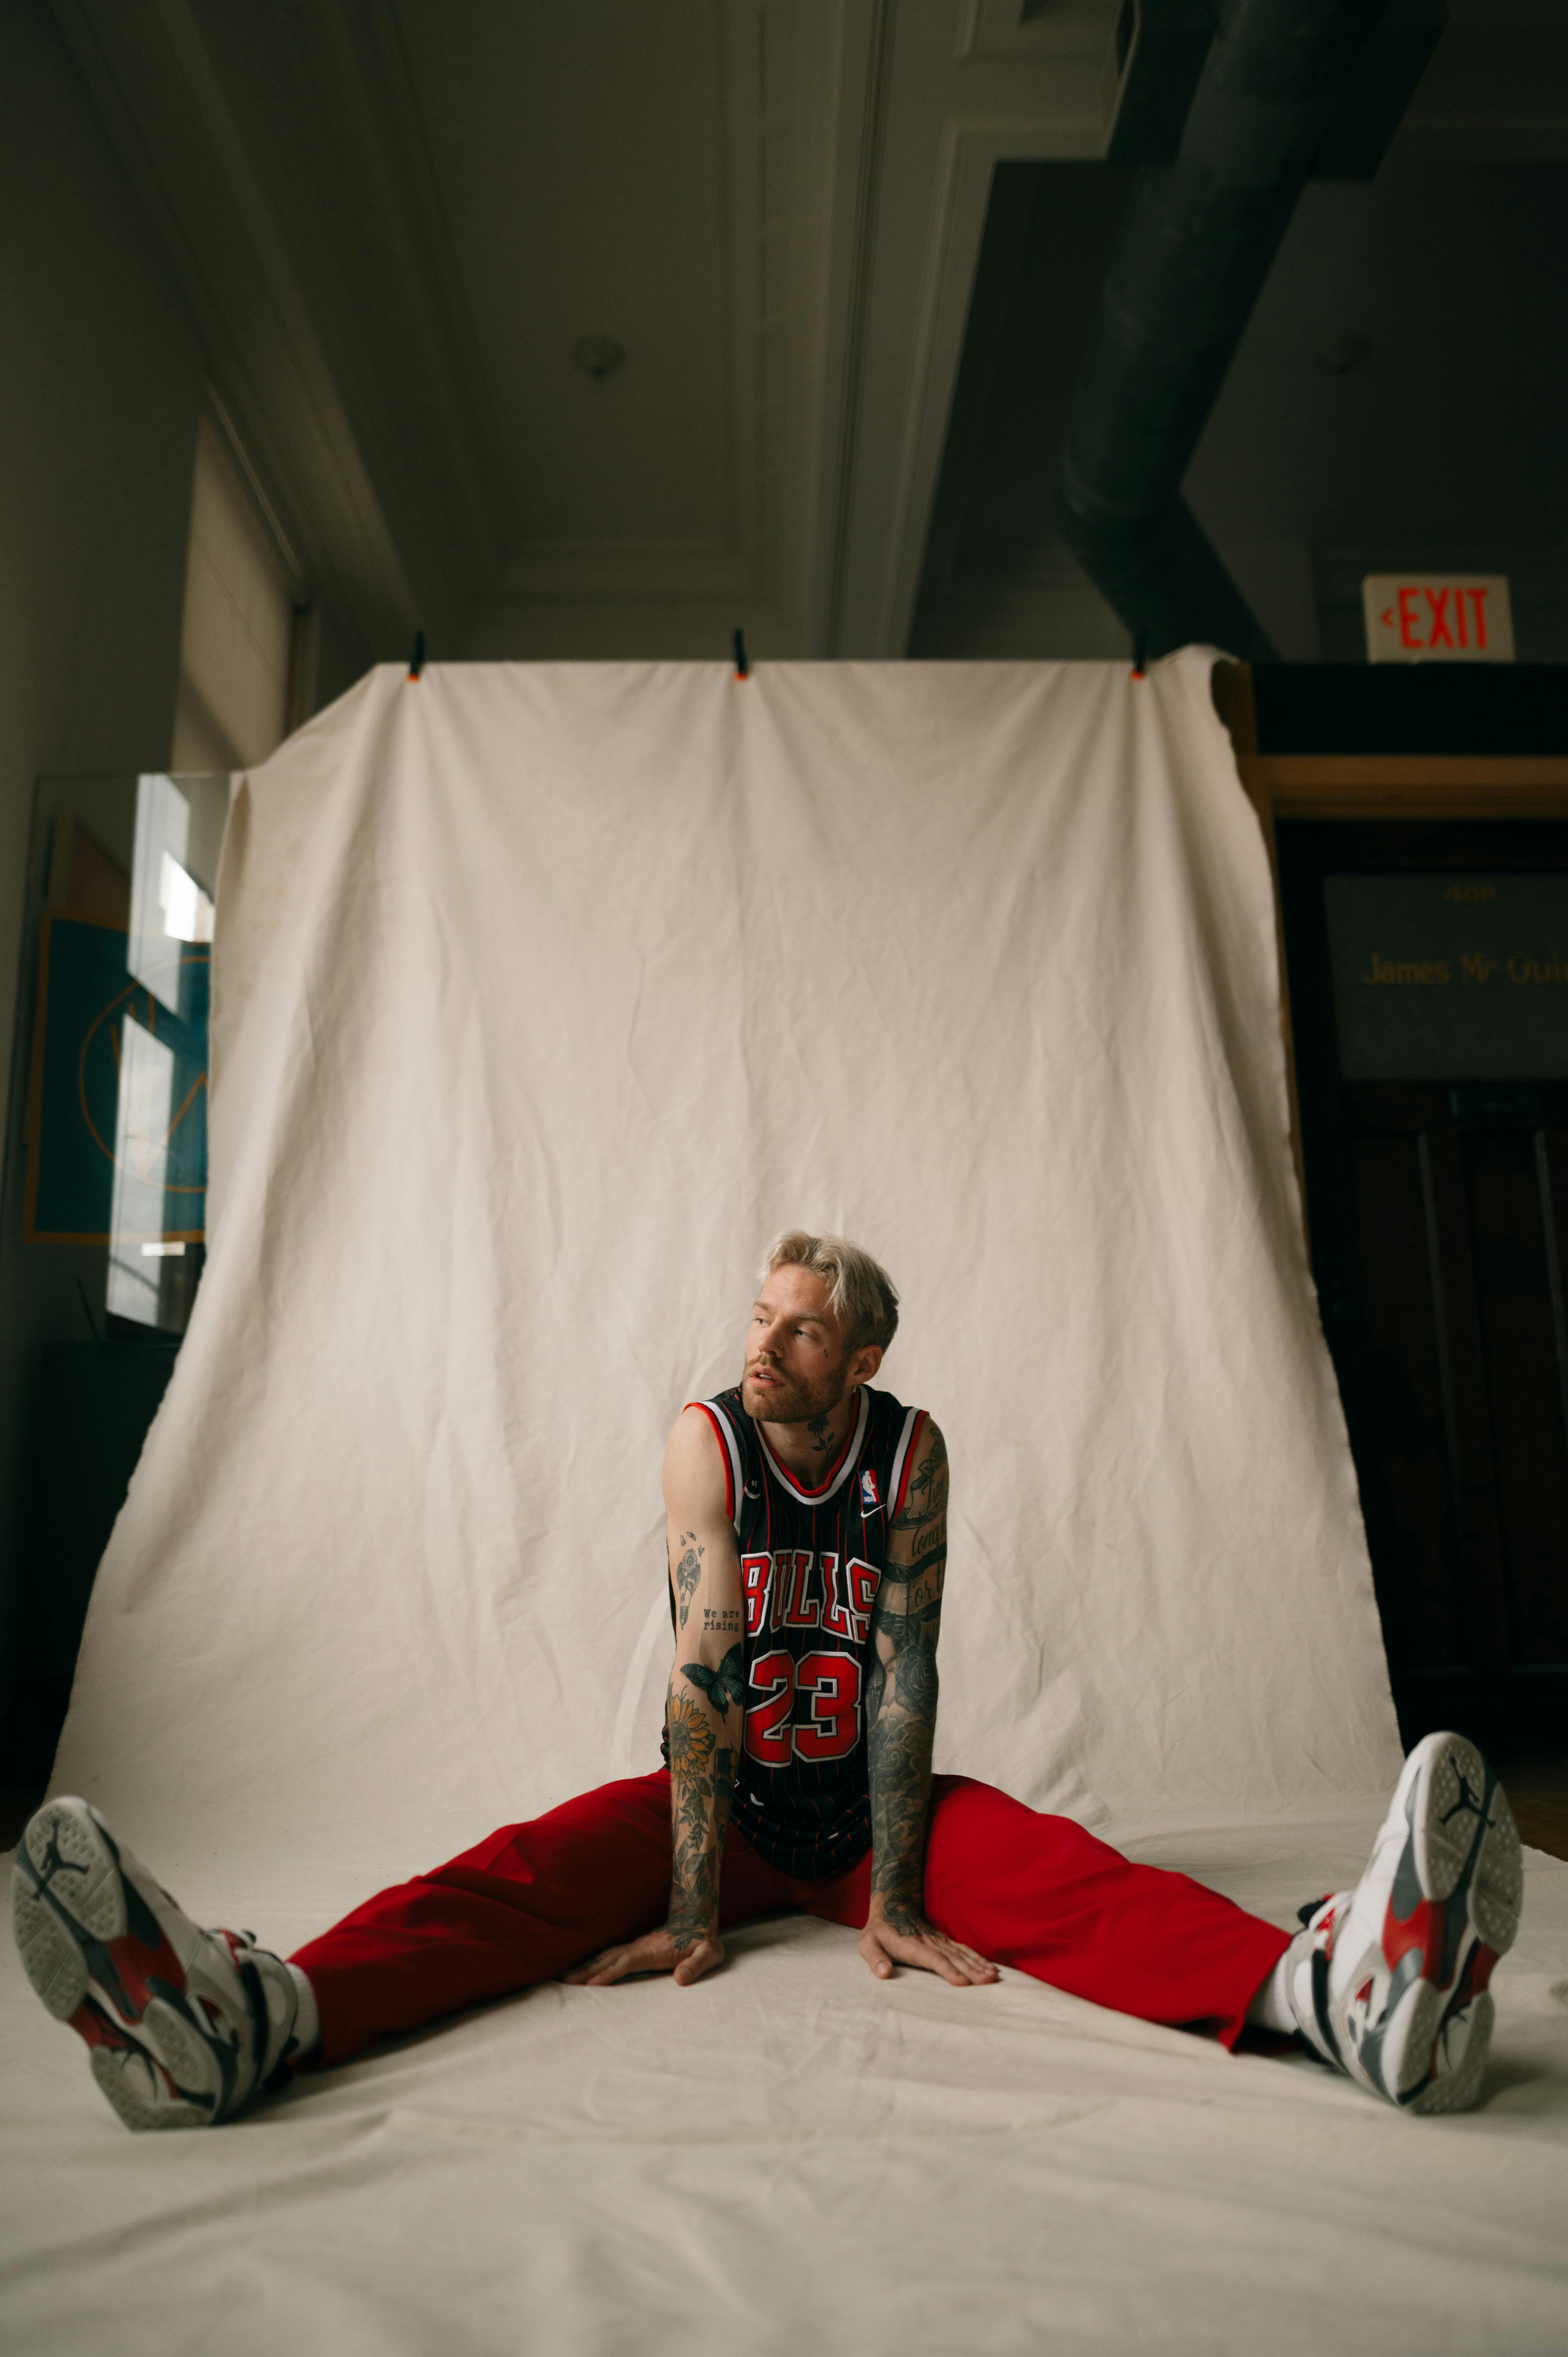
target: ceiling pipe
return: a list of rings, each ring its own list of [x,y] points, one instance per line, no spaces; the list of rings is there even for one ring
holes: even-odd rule
[[[1192,642],[1214,644],[1244,660],[1278,660],[1273,645],[1180,493],[1181,482],[1347,81],[1380,12],[1364,0],[1222,0],[1215,38],[1198,78],[1174,165],[1141,172],[1118,251],[1107,276],[1065,440],[1057,493],[1057,522],[1070,547],[1148,656]]]

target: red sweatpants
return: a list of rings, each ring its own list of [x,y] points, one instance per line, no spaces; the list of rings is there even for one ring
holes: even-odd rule
[[[338,2064],[387,2034],[408,2031],[464,2007],[555,1978],[605,1946],[647,1932],[665,1920],[672,1860],[668,1774],[663,1770],[585,1792],[532,1822],[506,1827],[435,1871],[380,1893],[294,1956],[316,1990],[322,2028],[321,2063]],[[1131,1862],[1069,1819],[1036,1813],[995,1789],[965,1777],[935,1778],[925,1881],[926,1912],[938,1928],[988,1958],[1096,2003],[1151,2021],[1201,2029],[1233,2045],[1251,1999],[1288,1943],[1288,1935],[1182,1875]],[[789,1906],[859,1930],[868,1916],[870,1857],[832,1880],[794,1881],[772,1867],[732,1826],[722,1863],[721,1915],[725,1927]]]

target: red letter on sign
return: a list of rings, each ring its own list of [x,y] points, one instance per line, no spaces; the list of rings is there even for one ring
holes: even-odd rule
[[[1424,592],[1432,616],[1432,630],[1427,643],[1432,649],[1441,645],[1453,646],[1453,640],[1445,618],[1450,591],[1445,588],[1436,592],[1429,588]]]
[[[1477,648],[1485,649],[1487,642],[1484,606],[1487,592],[1485,586],[1471,587],[1468,594],[1473,605],[1476,626],[1476,638]]]
[[[1402,646],[1412,649],[1421,648],[1423,640],[1412,635],[1412,625],[1416,618],[1411,609],[1417,594],[1413,587],[1402,587],[1398,592],[1398,603],[1401,620],[1401,640]]]

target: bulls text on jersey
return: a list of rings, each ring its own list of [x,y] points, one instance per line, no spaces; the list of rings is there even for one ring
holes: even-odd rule
[[[792,1758],[814,1762],[843,1758],[854,1750],[860,1739],[863,1670],[861,1656],[881,1575],[878,1567],[857,1557],[798,1548],[743,1555],[740,1565],[749,1660],[743,1748],[749,1758],[767,1769],[785,1767]],[[802,1654],[765,1641],[768,1637],[806,1629],[845,1642],[838,1646],[825,1642]]]

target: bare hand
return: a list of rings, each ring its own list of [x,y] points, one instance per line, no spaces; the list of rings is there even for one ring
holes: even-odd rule
[[[955,1986],[986,1985],[1000,1978],[997,1967],[970,1949],[937,1931],[921,1916],[901,1910],[894,1919],[875,1905],[858,1942],[860,1952],[875,1975],[883,1980],[893,1976],[896,1964],[932,1972]]]
[[[671,1974],[678,1986],[688,1986],[724,1962],[725,1947],[717,1933],[677,1938],[664,1926],[630,1943],[607,1948],[560,1977],[569,1986],[605,1986],[638,1975]]]

